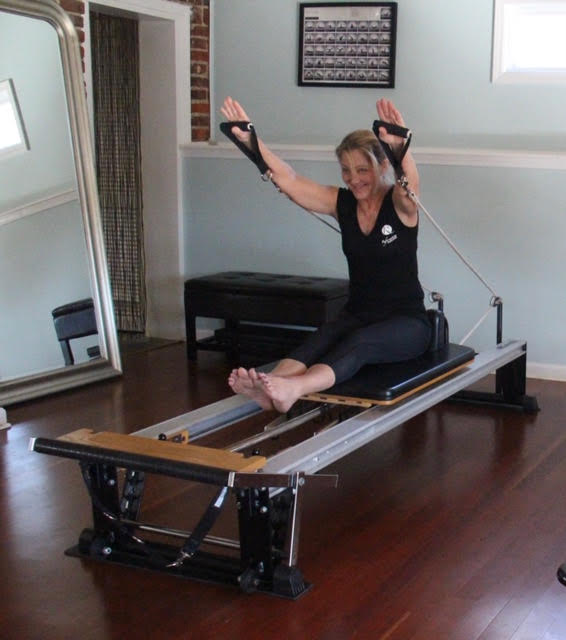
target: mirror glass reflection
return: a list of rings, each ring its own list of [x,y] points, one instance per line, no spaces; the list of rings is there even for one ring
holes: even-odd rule
[[[84,99],[64,63],[69,51],[78,57],[78,46],[65,49],[65,32],[52,20],[63,13],[54,3],[19,0],[1,0],[0,5],[0,83],[9,87],[24,134],[26,144],[13,150],[0,139],[0,405],[87,382],[97,378],[119,373],[120,364],[100,234],[97,201],[88,191],[95,184],[93,163],[83,143],[87,134]],[[0,100],[0,118],[8,118],[9,103]],[[37,5],[48,9],[49,19],[37,15]],[[72,59],[70,67],[80,69],[80,61]],[[23,394],[17,389],[20,379],[24,388]],[[28,5],[33,9],[28,16],[25,10]],[[69,110],[68,99],[75,101]],[[62,337],[73,337],[67,343]],[[2,393],[7,386],[11,393]]]

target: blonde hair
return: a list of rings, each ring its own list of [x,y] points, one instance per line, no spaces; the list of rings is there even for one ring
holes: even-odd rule
[[[372,131],[368,130],[356,130],[346,135],[335,150],[336,156],[340,162],[344,153],[351,152],[357,149],[364,154],[377,171],[378,165],[386,162],[386,157],[379,141]]]

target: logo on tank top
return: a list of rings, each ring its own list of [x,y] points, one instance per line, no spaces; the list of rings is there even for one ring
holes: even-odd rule
[[[390,225],[386,224],[382,226],[381,232],[384,237],[381,242],[383,247],[390,244],[397,239],[397,234],[394,233],[393,229]]]

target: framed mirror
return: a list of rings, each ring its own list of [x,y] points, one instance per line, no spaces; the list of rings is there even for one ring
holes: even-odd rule
[[[105,255],[78,37],[70,17],[52,0],[0,0],[0,407],[121,374],[121,364]]]

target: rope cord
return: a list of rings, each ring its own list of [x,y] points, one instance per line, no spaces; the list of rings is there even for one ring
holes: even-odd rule
[[[495,297],[499,297],[498,295],[492,287],[471,263],[459,250],[443,229],[440,226],[426,209],[415,194],[405,185],[405,190],[410,198],[425,215],[438,232],[460,259],[490,292]]]
[[[485,320],[494,307],[490,306],[487,310],[471,329],[469,331],[460,341],[459,344],[462,345],[466,343],[466,342]]]
[[[341,235],[341,230],[337,228],[333,225],[319,216],[319,214],[318,214],[313,211],[309,209],[305,209],[305,211],[312,215],[314,217],[320,222],[324,224],[329,227],[337,233]]]

